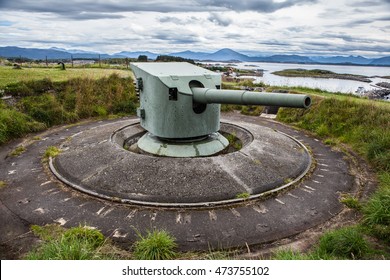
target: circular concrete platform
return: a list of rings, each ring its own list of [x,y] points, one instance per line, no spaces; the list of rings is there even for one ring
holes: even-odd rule
[[[63,152],[54,159],[50,166],[52,171],[61,181],[79,190],[98,197],[126,203],[153,206],[178,207],[194,207],[218,205],[242,201],[250,196],[254,198],[290,186],[302,178],[310,168],[311,161],[309,153],[304,145],[297,140],[287,135],[263,126],[246,123],[223,123],[220,132],[225,134],[229,132],[237,137],[242,138],[243,148],[236,152],[208,157],[182,158],[160,157],[132,152],[123,149],[124,143],[138,139],[144,131],[137,120],[132,120],[125,126],[118,129],[116,123],[78,133],[66,141],[61,146]]]
[[[47,164],[41,161],[48,146],[62,146],[66,155],[67,144],[80,141],[80,149],[110,145],[120,153],[130,154],[105,136],[138,120],[129,118],[92,122],[76,125],[59,127],[0,147],[0,180],[7,184],[0,189],[0,244],[9,244],[26,237],[31,224],[42,225],[56,223],[69,227],[85,224],[99,229],[107,236],[127,248],[137,239],[137,233],[156,228],[167,230],[175,237],[180,250],[209,250],[266,243],[289,237],[321,225],[338,214],[345,207],[339,201],[340,194],[357,191],[344,153],[333,150],[316,139],[282,124],[264,118],[243,116],[238,114],[223,115],[224,122],[252,128],[260,127],[259,134],[263,129],[281,132],[294,137],[310,149],[314,164],[309,173],[292,187],[268,197],[220,207],[182,208],[150,207],[119,203],[82,193],[61,183],[47,169]],[[10,152],[20,145],[25,146],[25,152],[16,157],[8,156]],[[107,130],[111,131],[100,140],[96,141],[95,133]],[[133,177],[132,170],[122,165],[125,176]],[[107,170],[90,170],[90,175],[108,171],[110,164],[106,162]],[[231,169],[246,172],[245,166],[230,165]],[[168,185],[172,179],[164,175],[166,169],[162,169],[162,177]],[[148,158],[150,165],[162,158]],[[244,159],[245,147],[237,154]],[[207,186],[214,184],[211,176],[210,178]],[[93,164],[94,159],[90,159],[87,164]],[[120,162],[122,157],[116,157],[116,161]],[[101,152],[94,157],[98,160]],[[261,135],[253,135],[258,140]],[[267,146],[262,146],[265,153]]]

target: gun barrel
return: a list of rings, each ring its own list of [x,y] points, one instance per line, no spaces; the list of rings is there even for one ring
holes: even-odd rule
[[[213,103],[228,104],[251,105],[276,106],[282,107],[305,108],[309,108],[311,104],[311,99],[309,95],[295,94],[269,93],[263,92],[257,92],[242,90],[226,90],[203,88],[195,87],[191,88],[193,95],[193,100],[198,103],[210,104]]]

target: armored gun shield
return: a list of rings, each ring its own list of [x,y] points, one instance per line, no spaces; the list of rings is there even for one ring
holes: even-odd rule
[[[130,66],[137,78],[137,85],[139,90],[140,102],[140,107],[138,110],[138,115],[141,119],[141,126],[157,137],[172,139],[194,138],[208,135],[219,130],[220,126],[220,104],[205,104],[194,101],[191,87],[196,86],[216,89],[220,88],[221,82],[221,78],[220,74],[193,65],[188,63],[135,63]]]

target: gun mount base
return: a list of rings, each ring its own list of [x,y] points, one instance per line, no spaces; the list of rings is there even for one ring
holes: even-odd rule
[[[137,143],[139,149],[140,149],[144,152],[158,156],[173,157],[200,157],[216,155],[224,150],[229,146],[229,142],[224,136],[219,133],[213,133],[205,137],[202,137],[198,139],[192,139],[189,141],[182,141],[182,138],[177,141],[173,139],[168,140],[157,137],[150,133],[147,133],[139,139]]]

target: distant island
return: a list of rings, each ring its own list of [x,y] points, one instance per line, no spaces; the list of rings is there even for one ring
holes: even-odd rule
[[[280,76],[291,77],[307,77],[318,78],[333,79],[337,79],[354,80],[369,83],[373,81],[369,79],[369,77],[361,75],[345,74],[341,74],[335,73],[331,71],[318,69],[309,70],[303,69],[284,69],[286,70],[277,71],[272,73],[272,74]]]
[[[361,56],[313,56],[291,55],[277,55],[265,56],[261,55],[255,56],[249,56],[239,52],[226,48],[217,51],[212,53],[187,51],[164,54],[159,54],[146,51],[123,51],[113,54],[108,54],[84,51],[82,50],[68,50],[56,48],[41,49],[33,48],[22,48],[14,46],[7,46],[5,47],[0,47],[0,57],[7,58],[22,58],[34,60],[43,60],[47,59],[51,60],[55,59],[59,60],[80,59],[93,59],[98,60],[117,58],[137,58],[141,56],[145,57],[149,60],[155,60],[158,56],[165,55],[200,61],[231,62],[260,62],[283,63],[312,64],[325,64],[348,65],[381,66],[390,66],[390,56],[378,58],[368,58]]]

